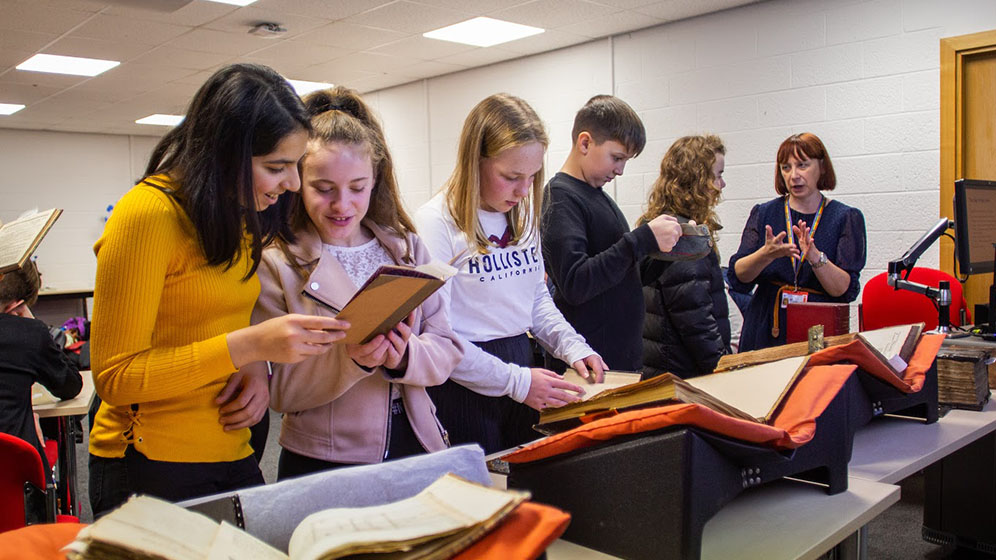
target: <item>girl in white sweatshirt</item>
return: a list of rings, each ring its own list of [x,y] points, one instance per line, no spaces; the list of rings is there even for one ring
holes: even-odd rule
[[[549,370],[531,367],[532,354],[527,331],[548,351],[583,373],[601,378],[606,365],[556,309],[545,283],[538,227],[543,180],[543,157],[548,141],[542,122],[527,102],[506,94],[495,94],[481,101],[468,115],[460,137],[457,167],[442,190],[416,213],[416,225],[435,259],[454,262],[460,272],[443,288],[454,332],[467,342],[464,357],[445,385],[428,389],[453,444],[477,442],[490,454],[539,437],[532,429],[541,408],[574,402],[584,389],[567,382]]]

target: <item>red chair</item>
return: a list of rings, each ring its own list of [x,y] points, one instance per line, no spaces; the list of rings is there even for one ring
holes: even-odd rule
[[[931,298],[906,290],[896,290],[887,284],[887,272],[882,272],[869,280],[865,285],[862,294],[863,330],[871,330],[896,325],[924,322],[926,331],[934,329],[938,326],[938,312]],[[913,268],[908,278],[911,282],[937,287],[940,281],[947,280],[950,284],[952,300],[950,307],[950,325],[961,326],[961,310],[964,309],[970,325],[971,320],[967,303],[963,296],[962,285],[951,275],[939,270],[927,268]]]
[[[54,485],[47,481],[42,461],[38,452],[31,444],[17,437],[4,433],[0,433],[0,532],[18,528],[33,524],[57,521],[62,522],[79,522],[74,516],[56,515],[56,509]]]

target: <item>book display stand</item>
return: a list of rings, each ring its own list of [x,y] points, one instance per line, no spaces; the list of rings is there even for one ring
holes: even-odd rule
[[[690,426],[676,426],[612,439],[597,445],[532,462],[509,465],[508,488],[528,489],[536,501],[552,505],[572,513],[572,520],[563,539],[623,558],[644,558],[699,559],[703,526],[723,506],[743,491],[789,475],[826,484],[828,493],[835,494],[847,490],[847,463],[850,459],[853,430],[849,426],[853,394],[860,392],[854,375],[816,420],[817,429],[812,440],[793,451],[781,451],[721,436]]]
[[[925,374],[923,387],[917,393],[905,393],[858,368],[855,372],[863,391],[854,397],[858,400],[855,406],[856,413],[852,420],[856,429],[884,414],[889,414],[923,419],[928,425],[938,421],[938,387],[937,366],[935,360]]]

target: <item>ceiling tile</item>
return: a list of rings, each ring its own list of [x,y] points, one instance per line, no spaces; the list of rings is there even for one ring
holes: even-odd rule
[[[366,50],[410,36],[411,34],[359,25],[345,22],[337,22],[299,36],[294,40],[308,43],[331,46],[354,50]]]
[[[485,14],[499,10],[508,8],[530,2],[532,0],[412,0],[417,3],[437,7],[454,9],[468,12],[476,14],[478,13]],[[641,0],[645,3],[647,0]]]
[[[691,17],[742,5],[753,3],[758,0],[663,0],[633,9],[633,11],[646,14],[667,21],[672,21]]]
[[[252,36],[247,33],[230,33],[206,29],[198,28],[167,43],[168,46],[192,50],[231,55],[236,56],[250,54],[273,45],[272,40]]]
[[[325,0],[258,0],[253,6],[281,12],[334,20],[341,19],[385,5],[395,0],[337,0],[333,1]]]
[[[25,84],[36,84],[40,86],[53,87],[61,89],[80,83],[91,78],[84,76],[76,76],[60,74],[18,70],[14,69],[3,74],[2,79],[6,82]]]
[[[622,11],[602,17],[558,28],[559,31],[595,38],[599,38],[649,27],[660,24],[662,20],[652,16],[631,11]]]
[[[447,63],[462,65],[469,67],[474,67],[483,66],[512,58],[515,58],[521,55],[512,51],[504,50],[499,47],[490,47],[486,48],[476,48],[470,51],[437,59],[437,61]]]
[[[36,32],[60,34],[65,33],[94,15],[85,11],[80,11],[58,7],[41,6],[28,2],[5,2],[3,6],[3,16],[0,20],[0,29],[7,30],[28,30]]]
[[[413,58],[385,55],[365,52],[350,55],[327,63],[313,66],[309,69],[323,72],[332,77],[331,81],[336,82],[335,72],[363,71],[374,74],[381,73],[389,73],[402,70],[406,67],[422,61]]]
[[[377,90],[404,84],[413,80],[398,76],[394,76],[386,74],[382,74],[357,80],[350,84],[346,84],[362,93],[366,93]]]
[[[548,30],[543,33],[506,43],[500,45],[503,49],[523,54],[529,54],[541,52],[590,41],[589,37],[564,32],[556,30]]]
[[[28,105],[52,95],[62,90],[59,88],[48,86],[38,86],[20,83],[11,83],[0,81],[0,103],[18,103]]]
[[[130,41],[119,41],[98,39],[74,36],[68,36],[57,41],[43,50],[47,53],[109,60],[123,61],[133,60],[155,47],[149,44]]]
[[[130,17],[106,15],[101,14],[94,17],[89,21],[72,32],[71,37],[85,37],[105,40],[157,45],[181,35],[192,29],[192,27],[169,24],[151,20],[146,20]]]
[[[165,12],[152,9],[144,9],[136,7],[111,5],[103,13],[111,15],[131,17],[138,19],[147,19],[169,24],[192,27],[203,25],[237,9],[237,6],[214,2],[194,0],[181,8],[171,12]]]
[[[440,40],[426,38],[421,35],[417,35],[369,50],[376,53],[400,56],[405,56],[427,60],[431,60],[475,49],[475,46]]]
[[[348,18],[348,22],[399,31],[411,34],[418,34],[463,21],[474,15],[467,12],[416,4],[405,0],[400,1]]]
[[[0,56],[4,51],[13,50],[34,53],[57,38],[58,34],[18,30],[4,30],[0,35]]]
[[[238,34],[244,34],[257,24],[266,22],[278,24],[287,29],[286,33],[279,37],[283,39],[293,38],[314,29],[331,23],[333,19],[328,19],[294,14],[258,8],[254,4],[232,12],[205,25],[204,28]]]
[[[654,0],[590,0],[592,2],[620,9],[630,9],[654,3]]]
[[[279,66],[286,61],[292,66],[301,67],[307,67],[328,62],[346,55],[349,51],[335,47],[309,44],[290,40],[276,44],[271,47],[257,51],[250,57],[253,61],[275,67]]]
[[[621,10],[582,0],[536,0],[511,8],[494,12],[492,17],[547,29],[552,29],[609,15]]]
[[[149,51],[129,61],[137,64],[149,66],[165,66],[197,70],[203,70],[216,68],[232,58],[231,55],[190,50],[171,46],[162,46]]]

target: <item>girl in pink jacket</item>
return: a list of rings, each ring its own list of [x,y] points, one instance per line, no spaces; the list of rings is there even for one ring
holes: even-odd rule
[[[304,99],[315,129],[301,163],[302,189],[294,195],[291,223],[293,236],[285,236],[265,250],[258,271],[262,287],[253,315],[254,322],[289,313],[334,316],[379,266],[386,264],[421,264],[431,260],[401,202],[391,159],[379,124],[355,91],[339,87],[310,94]],[[449,444],[424,387],[442,384],[462,357],[462,349],[451,329],[441,297],[434,294],[387,335],[379,335],[364,345],[336,344],[330,352],[295,364],[271,364],[271,408],[284,414],[280,439],[279,480],[349,464],[365,464],[444,448]]]

